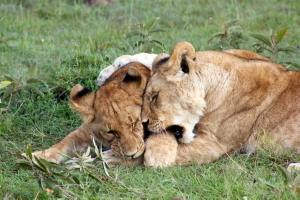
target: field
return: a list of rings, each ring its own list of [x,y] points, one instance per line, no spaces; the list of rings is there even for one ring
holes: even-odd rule
[[[300,156],[290,152],[274,152],[272,147],[260,149],[256,155],[235,154],[228,157],[224,157],[213,163],[165,169],[153,169],[142,167],[120,167],[104,168],[101,162],[96,160],[88,166],[82,165],[81,169],[67,171],[65,165],[49,167],[49,171],[45,172],[35,167],[24,168],[16,154],[25,152],[29,146],[33,150],[45,149],[56,143],[82,123],[81,119],[68,105],[70,89],[78,83],[96,91],[98,87],[96,83],[100,70],[109,65],[120,55],[144,52],[159,53],[170,53],[171,48],[179,41],[187,41],[193,44],[197,50],[240,48],[258,52],[284,65],[289,69],[299,69],[300,59],[299,53],[300,45],[300,3],[294,0],[260,0],[250,1],[228,0],[192,0],[188,1],[176,0],[118,0],[114,3],[107,5],[102,4],[90,6],[79,0],[1,0],[0,5],[0,170],[0,198],[5,199],[221,199],[300,199],[300,173],[289,174],[284,170],[288,163],[300,161]],[[281,33],[285,33],[278,44],[272,39]],[[269,47],[261,36],[265,36],[271,42]]]

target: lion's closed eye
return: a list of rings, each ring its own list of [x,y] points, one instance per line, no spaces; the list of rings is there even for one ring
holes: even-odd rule
[[[156,101],[158,97],[158,93],[154,93],[152,96],[150,101],[152,102]]]

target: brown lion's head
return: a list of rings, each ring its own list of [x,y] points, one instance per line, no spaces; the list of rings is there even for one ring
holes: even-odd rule
[[[136,158],[140,156],[144,151],[144,135],[141,120],[141,109],[143,101],[142,97],[148,80],[150,76],[150,70],[142,64],[136,62],[132,62],[121,68],[111,75],[97,92],[93,92],[80,85],[77,85],[72,89],[70,97],[71,98],[70,107],[78,111],[83,116],[84,122],[90,129],[95,139],[112,149],[117,156]]]

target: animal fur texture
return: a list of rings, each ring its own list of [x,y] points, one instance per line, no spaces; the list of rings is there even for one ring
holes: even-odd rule
[[[138,62],[144,65],[150,69],[151,71],[152,67],[152,63],[155,58],[157,55],[156,54],[140,53],[141,54],[131,55],[123,55],[119,57],[115,60],[113,64],[103,69],[100,73],[97,79],[97,82],[99,86],[102,86],[107,78],[108,78],[117,70],[122,67],[131,62]]]
[[[174,47],[170,56],[165,54],[158,55],[153,63],[152,74],[145,92],[142,113],[142,120],[149,123],[148,127],[149,131],[155,134],[165,134],[169,127],[177,126],[183,130],[175,153],[176,159],[168,163],[169,158],[165,157],[166,162],[152,163],[153,166],[169,166],[175,164],[181,165],[190,162],[204,163],[213,161],[225,154],[238,151],[249,153],[255,151],[256,147],[264,145],[263,138],[267,138],[275,144],[283,148],[292,149],[300,153],[300,72],[288,70],[282,66],[260,55],[249,51],[239,50],[228,50],[224,52],[212,51],[196,51],[190,43],[180,42]],[[146,152],[152,151],[151,155],[155,157],[156,145],[146,147]],[[164,160],[161,155],[159,160]]]

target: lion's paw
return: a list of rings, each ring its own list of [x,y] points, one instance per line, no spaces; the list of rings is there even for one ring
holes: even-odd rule
[[[48,161],[52,162],[57,163],[57,164],[61,162],[64,158],[57,150],[51,149],[46,149],[48,150],[40,151],[36,151],[32,153],[34,163],[35,161],[34,157],[41,158],[42,158]],[[27,157],[27,156],[24,152],[22,155],[26,157]]]
[[[104,162],[110,166],[116,166],[118,165],[127,166],[142,165],[143,163],[143,156],[141,156],[137,158],[132,159],[128,159],[121,157],[116,156],[112,150],[109,150],[102,152],[102,157]]]
[[[169,133],[160,133],[162,134],[157,134],[151,135],[148,139],[146,143],[146,149],[144,157],[144,164],[145,166],[149,166],[154,168],[161,167],[166,167],[174,165],[175,163],[177,152],[178,143],[176,139],[173,134]]]

